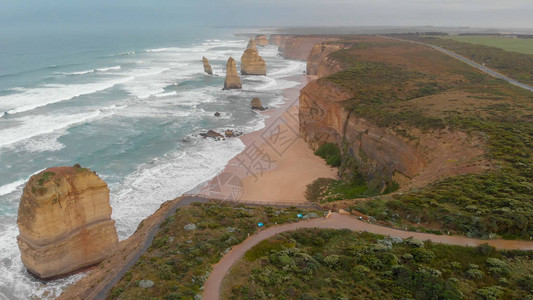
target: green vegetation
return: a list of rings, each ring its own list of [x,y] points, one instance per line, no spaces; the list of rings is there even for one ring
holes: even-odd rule
[[[319,147],[315,152],[315,155],[319,156],[326,160],[327,164],[333,167],[345,166],[339,170],[343,173],[350,173],[343,176],[341,180],[336,180],[328,178],[321,178],[317,179],[307,186],[305,195],[308,200],[312,202],[328,202],[346,199],[352,199],[373,196],[378,194],[375,189],[371,188],[363,177],[358,172],[356,166],[351,167],[347,170],[348,163],[342,161],[342,156],[338,145],[334,143],[327,143]]]
[[[319,211],[294,209],[282,209],[270,207],[251,207],[222,205],[213,203],[197,203],[177,210],[175,214],[165,220],[160,227],[151,246],[148,250],[112,289],[108,299],[196,299],[195,296],[202,293],[201,289],[211,270],[211,265],[215,263],[235,245],[241,243],[248,235],[257,232],[257,223],[261,222],[267,227],[271,225],[297,221],[297,214],[320,213]],[[139,286],[141,280],[152,280],[155,285],[151,288],[143,288]],[[185,225],[195,224],[196,229],[186,230]]]
[[[339,147],[334,143],[327,143],[321,146],[320,146],[318,150],[316,150],[314,154],[324,159],[325,159],[327,164],[333,167],[339,167],[341,163],[341,155]]]
[[[38,180],[38,184],[41,186],[52,177],[56,175],[55,174],[54,172],[46,171],[47,172],[43,172],[41,176]]]
[[[380,197],[363,202],[358,201],[351,207],[390,225],[411,228],[425,226],[430,230],[448,231],[475,237],[494,237],[498,235],[507,238],[530,239],[533,235],[533,133],[533,94],[482,73],[457,60],[423,46],[407,43],[399,48],[377,49],[368,57],[360,49],[346,49],[329,56],[343,61],[348,69],[321,79],[330,81],[351,92],[355,96],[345,101],[344,106],[354,116],[366,119],[379,126],[393,130],[400,136],[416,141],[420,136],[416,131],[428,134],[437,133],[444,128],[467,133],[481,140],[486,151],[485,160],[493,166],[490,172],[451,177],[417,190],[395,195],[391,198]],[[457,47],[464,51],[485,57],[492,57],[492,62],[503,60],[513,72],[519,69],[533,74],[533,56],[509,52],[499,49],[436,38],[414,38],[453,49]],[[370,190],[376,190],[376,185],[365,174],[365,164],[370,164],[363,153],[356,158],[348,143],[343,147],[340,173],[364,174]],[[395,52],[403,53],[396,58],[401,64],[380,60]],[[463,95],[464,108],[454,102],[447,95]],[[387,185],[387,192],[393,191],[396,185],[392,182]],[[314,195],[323,190],[313,186]],[[442,105],[443,101],[448,101],[447,106]],[[322,193],[314,198],[321,199]]]
[[[436,45],[452,51],[468,58],[478,63],[483,64],[490,68],[502,73],[502,74],[526,84],[533,84],[533,55],[507,51],[501,48],[482,45],[466,42],[460,42],[453,39],[428,37],[419,37],[414,39],[427,43]],[[527,44],[533,44],[532,40]]]
[[[508,251],[502,252],[485,245],[475,248],[442,245],[410,239],[405,240],[346,230],[331,230],[307,229],[282,234],[262,242],[248,252],[231,270],[222,289],[222,299],[407,299],[533,299],[533,257],[531,252]]]
[[[512,38],[492,36],[447,36],[447,38],[460,42],[464,42],[499,48],[510,51],[533,55],[533,39],[529,38]]]
[[[305,193],[306,199],[312,202],[317,202],[321,203],[347,199],[354,199],[374,196],[379,194],[376,190],[372,189],[361,175],[357,174],[355,178],[351,180],[344,180],[346,179],[337,180],[329,178],[321,178],[317,179],[308,185]]]

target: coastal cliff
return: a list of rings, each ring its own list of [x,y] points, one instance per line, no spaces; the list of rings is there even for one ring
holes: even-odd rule
[[[256,44],[260,46],[267,46],[269,44],[269,40],[267,39],[266,35],[262,34],[260,35],[256,35],[255,40]]]
[[[321,43],[326,41],[337,40],[337,37],[319,36],[293,36],[288,38],[282,43],[284,47],[279,49],[282,53],[282,56],[289,59],[302,60],[307,60],[310,54],[311,50],[316,44]]]
[[[396,174],[402,174],[407,177],[412,178],[425,166],[425,160],[422,154],[413,146],[386,128],[381,128],[362,118],[356,116],[343,108],[342,102],[351,97],[350,93],[328,81],[322,80],[314,80],[301,90],[299,110],[300,126],[300,133],[303,139],[315,150],[321,145],[328,143],[335,143],[344,147],[347,154],[355,159],[360,166],[360,170],[366,178],[375,178],[379,175],[380,179],[389,178]]]
[[[282,54],[285,48],[285,44],[288,38],[293,36],[289,35],[283,34],[271,34],[269,37],[268,41],[270,45],[274,45],[278,46],[278,51]]]
[[[342,69],[341,67],[329,69],[324,67],[329,67],[333,64],[324,61],[328,55],[336,51],[343,49],[346,46],[342,43],[328,42],[324,42],[315,44],[310,51],[307,61],[307,67],[306,71],[308,75],[318,75],[320,77],[325,76],[336,73]],[[319,74],[319,66],[323,64],[323,69],[320,75]]]
[[[461,85],[453,73],[462,66],[450,65],[447,60],[422,47],[405,44],[399,45],[382,38],[355,37],[350,40],[322,42],[314,45],[310,52],[307,66],[309,74],[318,77],[301,90],[299,111],[301,136],[314,150],[326,143],[336,143],[344,156],[340,172],[344,172],[346,168],[355,170],[369,181],[373,181],[378,187],[387,182],[393,181],[402,186],[421,187],[434,181],[460,174],[477,173],[490,169],[491,164],[484,159],[485,150],[481,139],[446,127],[441,118],[452,110],[469,111],[453,102],[463,98],[470,105],[479,104],[470,100],[475,98],[457,91],[453,93],[442,93],[443,86]],[[426,56],[447,61],[436,68],[430,60],[424,61]],[[421,59],[415,61],[408,58],[416,52]],[[452,69],[444,72],[442,66]]]
[[[87,169],[76,167],[59,167],[47,169],[38,174],[31,177],[24,189],[19,208],[17,221],[20,233],[17,239],[24,265],[30,272],[43,279],[61,276],[100,262],[115,248],[118,241],[116,230],[114,225],[115,221],[111,219],[111,207],[109,203],[109,190],[106,183],[93,172]]]

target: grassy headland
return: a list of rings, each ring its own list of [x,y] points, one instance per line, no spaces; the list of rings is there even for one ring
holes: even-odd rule
[[[421,45],[391,41],[382,41],[369,47],[359,46],[332,53],[329,57],[343,63],[346,68],[338,73],[319,79],[331,82],[351,92],[354,96],[344,102],[344,109],[357,117],[363,118],[378,126],[393,130],[398,135],[415,142],[420,139],[421,134],[438,136],[441,131],[463,132],[482,141],[486,153],[484,158],[492,167],[489,172],[452,176],[419,189],[397,194],[392,197],[380,197],[364,202],[354,202],[353,208],[359,210],[391,225],[420,225],[475,237],[487,237],[497,235],[509,238],[530,239],[533,235],[533,126],[533,93],[526,91],[484,74],[473,68],[444,54]],[[499,49],[435,38],[428,38],[423,41],[439,44],[468,57],[469,51],[506,65],[508,70],[518,72],[523,80],[533,73],[533,56],[506,51]],[[342,151],[341,172],[357,173],[357,164],[352,163],[347,151]]]

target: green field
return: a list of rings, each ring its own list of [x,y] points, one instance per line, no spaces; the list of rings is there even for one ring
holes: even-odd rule
[[[478,36],[451,36],[446,38],[452,39],[461,42],[465,42],[489,46],[497,47],[508,51],[512,51],[527,54],[533,54],[533,39],[509,38],[502,37]]]

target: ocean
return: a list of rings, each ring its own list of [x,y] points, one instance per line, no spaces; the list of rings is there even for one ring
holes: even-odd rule
[[[282,90],[298,84],[286,78],[305,71],[305,62],[287,60],[279,56],[276,46],[259,47],[259,52],[267,62],[267,76],[241,76],[243,90],[222,91],[226,60],[232,55],[238,62],[247,44],[246,38],[233,36],[235,29],[196,28],[136,33],[122,30],[76,32],[57,28],[46,33],[1,31],[0,70],[0,299],[54,299],[69,284],[81,278],[82,274],[48,282],[40,282],[27,273],[21,261],[16,239],[18,232],[16,224],[18,206],[23,186],[30,176],[48,167],[79,164],[97,172],[109,185],[111,202],[119,239],[125,239],[133,233],[140,221],[158,209],[160,204],[197,188],[221,171],[230,159],[245,148],[237,137],[219,141],[202,138],[197,134],[211,129],[219,131],[230,129],[248,133],[264,127],[264,116],[250,109],[250,99],[258,96],[265,106],[272,108],[283,104]],[[203,73],[202,56],[207,57],[213,68],[214,76]],[[215,112],[220,112],[221,117],[214,117]]]

